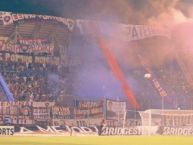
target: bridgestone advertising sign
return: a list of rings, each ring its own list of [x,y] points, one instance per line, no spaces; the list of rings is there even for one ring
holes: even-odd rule
[[[127,128],[115,127],[104,127],[102,131],[101,135],[141,135],[142,133],[141,129],[140,129],[136,127]]]
[[[109,136],[114,135],[112,136],[119,135],[123,136],[126,135],[172,135],[193,136],[193,128],[192,126],[188,127],[162,127],[156,126],[152,127],[144,126],[138,126],[125,128],[119,127],[104,127],[101,129],[97,126],[82,127],[74,126],[66,126],[68,125],[62,126],[42,126],[36,125],[34,126],[24,126],[20,127],[8,126],[0,126],[0,136],[7,136],[11,135],[24,136],[37,136],[41,135],[52,136],[72,136],[70,135],[77,136],[85,136],[92,135],[96,136],[98,135],[105,136]]]
[[[192,126],[190,127],[163,127],[161,128],[161,132],[159,132],[163,135],[179,135],[188,136],[192,136],[193,134],[193,127]]]

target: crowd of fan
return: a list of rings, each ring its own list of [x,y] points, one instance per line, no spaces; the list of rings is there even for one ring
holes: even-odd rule
[[[165,103],[164,101],[165,108],[172,109],[178,109],[176,108],[186,109],[190,108],[192,104],[190,100],[191,100],[191,93],[190,86],[188,83],[182,70],[176,61],[172,61],[164,64],[158,67],[152,68],[153,76],[152,80],[156,78],[159,82],[162,88],[166,91],[167,95],[165,98]],[[154,96],[155,97],[157,93],[158,97],[156,98],[160,98],[160,101],[157,102],[161,102],[161,98],[162,99],[157,92],[158,92],[156,89]],[[153,94],[151,90],[149,95]],[[159,103],[160,105],[162,104],[160,103]],[[158,105],[159,104],[155,105],[158,106]]]
[[[143,109],[154,108],[161,108],[162,97],[160,96],[159,91],[154,85],[152,80],[155,79],[158,81],[160,86],[167,94],[164,101],[165,108],[170,109],[175,109],[179,108],[184,109],[192,108],[193,104],[191,100],[192,100],[192,91],[180,67],[176,61],[172,61],[158,66],[153,66],[149,68],[151,71],[151,78],[144,78],[144,74],[147,73],[144,68],[141,67],[141,68],[133,70],[133,73],[131,74],[135,80],[135,82],[138,86],[138,89],[135,90],[135,95],[139,97],[140,99],[139,98],[140,107]],[[153,101],[153,100],[157,100],[158,101]]]
[[[11,92],[16,100],[21,101],[52,101],[55,97],[49,89],[48,86],[48,79],[47,77],[49,73],[57,73],[58,69],[56,65],[46,64],[34,63],[20,62],[4,61],[0,61],[0,73],[1,73]]]
[[[34,63],[20,62],[6,61],[0,60],[0,72],[3,76],[11,92],[16,100],[23,101],[31,101],[29,100],[38,101],[51,101],[59,96],[64,95],[62,91],[58,94],[54,92],[53,87],[57,85],[53,80],[50,84],[48,76],[50,74],[59,74],[59,69],[57,65],[49,64]],[[182,73],[176,63],[170,63],[156,68],[151,68],[153,73],[153,78],[156,78],[160,84],[170,97],[171,101],[174,105],[172,106],[179,105],[174,101],[183,102],[181,99],[189,100],[187,99],[190,95],[188,89],[188,85],[184,78]],[[143,78],[145,71],[141,68],[133,72],[133,76],[141,85],[139,92],[136,92],[137,96],[141,97],[142,103],[147,103],[143,105],[145,108],[154,107],[152,104],[158,105],[160,104],[151,103],[151,99],[143,100],[143,98],[147,98],[145,96],[151,97],[151,96],[155,97],[160,98],[159,94],[157,92],[150,81]],[[64,86],[65,82],[59,86]],[[49,88],[52,83],[51,89]],[[64,98],[64,96],[61,97]],[[55,78],[54,79],[56,82]]]

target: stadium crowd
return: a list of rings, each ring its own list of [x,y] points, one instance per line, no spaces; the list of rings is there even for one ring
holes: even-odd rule
[[[162,97],[161,97],[159,92],[161,89],[165,91],[166,92],[166,96],[164,98],[164,102],[165,108],[172,109],[176,108],[175,109],[179,108],[184,109],[192,108],[193,104],[191,100],[192,98],[192,91],[190,86],[182,69],[176,60],[169,61],[168,62],[158,66],[153,66],[148,68],[151,70],[151,77],[147,78],[144,75],[147,73],[144,67],[139,67],[135,69],[131,69],[128,71],[132,72],[128,75],[132,76],[134,81],[135,81],[135,85],[137,85],[137,87],[133,89],[134,93],[139,99],[140,106],[142,110],[152,108],[161,108]],[[158,101],[152,101],[154,100],[160,100]],[[156,78],[156,82],[155,84],[155,80]]]
[[[49,91],[48,80],[48,74],[51,73],[57,73],[58,70],[57,65],[49,64],[31,63],[23,62],[17,61],[19,62],[14,62],[10,60],[6,61],[1,60],[0,63],[0,72],[3,76],[11,92],[16,100],[21,101],[51,101],[54,97],[52,91]]]

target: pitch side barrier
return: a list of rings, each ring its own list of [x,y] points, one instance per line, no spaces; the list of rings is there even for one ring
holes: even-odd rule
[[[66,126],[68,125],[62,126],[42,126],[37,125],[33,126],[0,126],[0,135],[8,135],[27,136],[40,136],[38,135],[47,136],[84,136],[91,135],[95,136],[118,135],[141,135],[142,133],[140,127],[123,128],[119,127],[104,127],[101,129],[97,126],[82,127],[74,126]]]
[[[118,135],[120,136],[141,135],[167,135],[192,136],[193,134],[193,126],[176,127],[158,126],[140,126],[121,128],[123,127],[104,127],[101,129],[97,126],[81,127],[64,125],[66,126],[43,126],[35,125],[33,126],[0,126],[0,135],[3,136],[15,135],[18,136],[40,136],[38,135],[45,136],[109,136],[113,135],[114,136]]]

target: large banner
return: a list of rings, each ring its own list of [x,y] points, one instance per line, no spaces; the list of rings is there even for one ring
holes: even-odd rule
[[[38,135],[45,136],[84,136],[84,135],[88,136],[94,135],[94,136],[98,135],[105,136],[114,136],[119,135],[123,136],[138,135],[163,135],[188,136],[193,136],[193,127],[191,126],[174,127],[160,126],[142,126],[124,127],[126,128],[120,127],[107,127],[99,128],[99,127],[95,125],[87,126],[65,125],[50,126],[44,125],[34,125],[28,126],[25,125],[21,126],[0,126],[0,136],[2,135],[6,136],[7,135],[28,136],[40,136]]]
[[[49,21],[47,22],[51,21],[60,23],[64,25],[68,28],[68,30],[72,31],[74,27],[75,23],[75,21],[71,19],[68,19],[59,17],[43,15],[27,14],[16,14],[9,12],[0,12],[0,19],[2,20],[4,25],[10,25],[16,22],[22,23],[21,22],[37,20],[39,21],[43,20],[44,21]]]
[[[126,115],[126,102],[111,100],[106,100],[106,118],[109,119],[120,120],[124,120]]]
[[[102,130],[97,126],[93,125],[94,126],[70,126],[66,125],[60,126],[45,126],[36,125],[32,126],[27,126],[15,127],[15,131],[14,129],[15,135],[28,136],[26,135],[33,136],[43,135],[52,136],[84,136],[84,135],[88,136],[95,135],[93,136],[99,135],[103,136],[128,135],[148,135],[148,133],[154,134],[155,135],[157,131],[156,129],[149,127],[149,131],[145,131],[146,129],[140,126],[124,128],[120,127],[103,127]]]
[[[52,109],[52,118],[55,119],[72,119],[73,117],[73,108],[69,107],[59,106],[54,106]]]
[[[34,121],[40,122],[44,122],[46,123],[51,122],[52,117],[51,116],[52,107],[53,107],[55,103],[53,102],[34,102],[33,105],[33,115]]]
[[[59,136],[71,136],[71,135],[75,136],[92,135],[111,136],[122,135],[120,136],[140,135],[170,135],[193,136],[193,127],[171,127],[151,126],[145,126],[125,127],[126,128],[118,127],[103,127],[101,131],[96,125],[90,126],[70,126],[66,125],[60,126],[43,126],[36,125],[28,127],[30,126],[15,127],[15,130],[13,131],[12,127],[0,127],[0,134],[2,129],[7,131],[3,132],[0,135],[27,135],[36,135],[36,136],[40,135]],[[11,128],[9,129],[6,128]]]
[[[83,126],[77,127],[79,126],[70,126],[66,125],[62,126],[43,126],[35,125],[30,127],[25,126],[21,127],[15,127],[15,135],[40,135],[59,136],[68,136],[73,135],[78,136],[89,135],[100,135],[104,136],[115,135],[142,135],[143,129],[140,127],[131,127],[127,128],[113,127],[106,127],[102,128],[101,134],[100,132],[99,134],[100,130],[97,126],[86,126],[88,127]]]
[[[46,63],[53,64],[59,64],[59,57],[51,56],[44,55],[40,56],[42,55],[38,56],[34,56],[27,54],[20,54],[8,53],[0,52],[0,61],[2,61],[6,62],[7,61],[16,62],[27,63],[25,62],[29,63],[33,63],[33,62],[41,64],[48,64]]]
[[[170,38],[171,34],[170,34],[171,32],[165,28],[158,27],[154,26],[144,25],[135,25],[127,24],[129,25],[124,24],[110,23],[101,22],[84,20],[77,20],[77,26],[82,34],[85,35],[94,35],[94,31],[92,30],[92,26],[93,24],[98,27],[99,31],[105,36],[110,37],[117,37],[115,38],[120,39],[123,41],[127,41],[125,42],[136,40],[144,39],[150,37],[157,36],[161,36]]]
[[[32,107],[33,102],[0,102],[0,123],[3,124],[33,124]]]
[[[13,41],[15,40],[9,40],[9,39],[5,37],[0,39],[0,51],[8,52],[21,53],[38,53],[36,54],[40,53],[44,53],[53,54],[54,49],[54,45],[51,41],[44,39],[20,39]]]
[[[102,118],[104,116],[103,113],[104,112],[103,109],[103,101],[87,101],[79,100],[75,100],[75,108],[74,113],[75,111],[75,116],[77,119],[86,118]]]
[[[36,125],[29,127],[25,126],[21,127],[15,127],[15,135],[19,135],[23,136],[25,135],[34,136],[42,135],[55,136],[69,136],[73,135],[78,136],[89,135],[98,135],[98,128],[95,126],[86,127],[68,126],[67,125],[63,126],[43,126]]]

